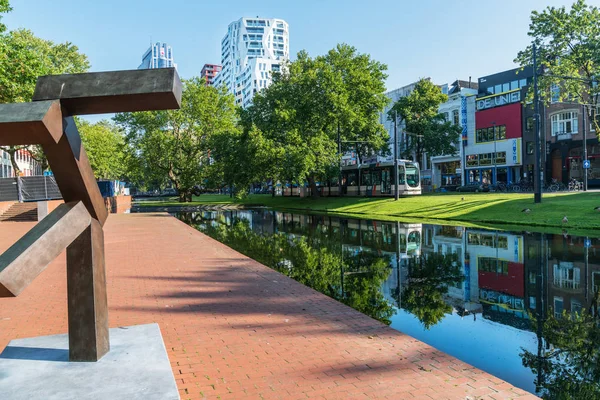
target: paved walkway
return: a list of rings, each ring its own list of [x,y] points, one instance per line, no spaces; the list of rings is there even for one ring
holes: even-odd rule
[[[309,398],[342,399],[360,398],[421,399],[489,399],[534,398],[527,393],[388,327],[346,306],[296,282],[248,258],[200,233],[166,214],[112,215],[105,228],[110,327],[158,322],[162,332],[182,399],[302,399]],[[65,258],[63,254],[17,298],[0,299],[0,352],[11,339],[67,332]],[[34,224],[24,222],[0,222],[0,252],[4,250]]]

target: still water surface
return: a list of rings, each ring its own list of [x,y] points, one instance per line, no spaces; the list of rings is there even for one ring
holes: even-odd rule
[[[401,223],[339,218],[258,209],[237,211],[178,213],[180,219],[233,248],[286,275],[428,344],[523,389],[547,398],[600,398],[600,334],[598,313],[600,282],[600,239],[571,236],[567,231],[562,234],[498,231],[416,223]]]

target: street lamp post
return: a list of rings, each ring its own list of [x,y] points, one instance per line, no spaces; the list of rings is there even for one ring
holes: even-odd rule
[[[542,191],[541,172],[542,168],[541,163],[541,152],[540,145],[541,147],[540,132],[540,116],[538,92],[538,84],[537,77],[538,73],[537,68],[537,51],[535,43],[533,45],[533,74],[534,92],[535,138],[535,159],[534,174],[535,172],[534,187],[535,191],[534,198],[534,203],[541,203],[542,199]]]
[[[394,162],[395,196],[395,201],[399,200],[399,181],[398,158],[398,145],[397,122],[397,111],[395,111],[394,120]]]
[[[338,185],[338,196],[342,197],[342,158],[341,137],[339,119],[337,122],[337,136],[338,148],[339,164]]]
[[[588,160],[587,147],[587,141],[586,134],[587,136],[586,121],[586,106],[584,103],[583,108],[582,122],[583,126],[582,128],[583,140],[583,160],[584,158],[583,167],[583,172],[584,176],[583,185],[583,191],[587,191],[588,187],[588,168],[586,168]]]
[[[492,122],[493,128],[494,148],[493,158],[494,164],[494,168],[492,176],[492,184],[498,185],[497,184],[497,143],[496,126],[496,122],[494,121]]]

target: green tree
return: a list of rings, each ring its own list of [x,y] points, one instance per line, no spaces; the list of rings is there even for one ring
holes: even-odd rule
[[[79,52],[78,48],[70,42],[56,44],[56,43],[36,37],[30,30],[21,29],[0,34],[0,103],[31,102],[38,76],[56,74],[86,72],[89,68],[89,63],[87,57]],[[15,175],[19,175],[20,171],[15,158],[17,151],[26,148],[42,165],[43,169],[47,168],[47,163],[40,146],[5,146],[1,148],[9,154]],[[8,4],[0,3],[0,11]]]
[[[587,105],[586,110],[588,119],[593,125],[600,136],[600,119],[597,114],[600,98],[600,22],[600,11],[598,7],[586,4],[586,0],[576,0],[570,9],[564,7],[547,7],[544,11],[532,11],[528,35],[532,38],[532,45],[519,52],[515,61],[524,67],[533,65],[533,43],[537,46],[538,65],[543,73],[539,75],[539,88],[540,100],[548,104],[554,96],[554,100],[579,103]],[[527,96],[530,102],[533,97],[533,89],[531,86]]]
[[[408,96],[402,97],[394,104],[388,113],[388,118],[393,121],[397,117],[398,124],[404,121],[409,140],[406,144],[404,158],[414,152],[417,161],[421,162],[423,154],[426,153],[430,156],[445,155],[454,155],[457,151],[456,145],[461,131],[460,127],[445,119],[444,115],[439,112],[439,106],[448,100],[448,96],[442,93],[439,87],[435,85],[428,79],[420,79],[413,90]]]
[[[408,265],[408,282],[401,294],[401,306],[419,319],[427,330],[442,320],[446,314],[451,313],[452,307],[445,302],[444,296],[448,291],[448,286],[460,283],[464,280],[464,276],[461,272],[457,254],[444,255],[435,253],[421,256],[410,259]],[[397,288],[392,295],[398,296]]]
[[[537,331],[540,324],[546,346],[543,346],[537,354],[524,349],[521,354],[523,365],[530,368],[536,376],[536,385],[545,399],[600,399],[600,333],[600,321],[595,312],[585,312],[569,314],[565,311],[557,317],[551,309],[546,316],[540,321],[535,315],[531,315],[533,330]]]
[[[90,123],[83,120],[78,120],[78,126],[82,141],[92,168],[97,179],[122,179],[126,171],[125,158],[125,143],[123,133],[115,125],[108,121],[102,121],[95,123]]]
[[[0,0],[0,14],[9,12],[13,9],[10,5],[8,0]],[[2,33],[6,30],[6,26],[0,22],[0,29],[0,33]],[[1,15],[0,16],[0,20],[1,22],[2,17]]]
[[[128,144],[131,150],[129,155],[141,166],[138,170],[146,174],[146,181],[168,180],[178,190],[180,202],[191,201],[193,186],[203,184],[219,170],[212,157],[213,148],[221,142],[214,140],[236,130],[236,115],[233,96],[226,93],[222,90],[206,85],[203,79],[193,78],[184,82],[181,108],[177,110],[131,113],[121,113],[114,117],[117,124],[126,130]]]
[[[255,126],[268,138],[273,157],[270,163],[278,167],[269,174],[277,174],[279,178],[302,182],[308,181],[312,189],[312,195],[317,197],[316,183],[319,179],[326,180],[332,172],[332,165],[338,165],[340,157],[337,140],[339,133],[343,151],[355,146],[355,142],[360,141],[364,151],[374,151],[383,148],[387,141],[387,135],[379,120],[379,113],[387,103],[384,83],[386,66],[371,59],[369,55],[358,53],[354,47],[342,44],[324,55],[312,58],[304,51],[299,52],[296,61],[286,64],[282,73],[274,74],[272,84],[254,97],[253,104],[242,117],[242,124],[246,132]]]

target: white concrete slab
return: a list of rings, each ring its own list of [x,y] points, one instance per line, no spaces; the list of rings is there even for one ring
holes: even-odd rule
[[[111,351],[96,363],[68,362],[68,338],[67,334],[12,340],[0,355],[0,398],[4,400],[31,400],[35,399],[54,400],[108,399],[147,400],[180,400],[179,394],[158,324],[149,324],[110,329]]]

